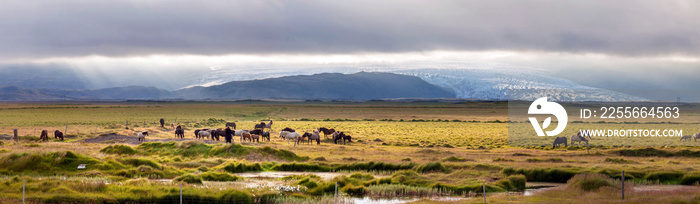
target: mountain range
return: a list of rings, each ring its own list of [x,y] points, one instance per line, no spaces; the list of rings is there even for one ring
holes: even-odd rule
[[[305,100],[309,99],[330,100],[361,100],[407,98],[456,98],[452,90],[431,84],[417,77],[390,73],[374,72],[360,72],[352,74],[327,73],[291,76],[255,80],[235,81],[209,87],[197,86],[171,91],[153,87],[137,86],[120,87],[90,90],[66,89],[32,88],[13,86],[0,86],[0,101],[47,101],[70,100],[164,100],[168,99],[199,100],[257,99],[294,99]]]

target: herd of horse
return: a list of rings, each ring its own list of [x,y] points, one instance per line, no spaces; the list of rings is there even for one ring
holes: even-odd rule
[[[227,130],[230,131],[231,136],[238,136],[241,143],[246,141],[253,142],[260,142],[260,137],[264,140],[270,141],[270,132],[265,130],[272,130],[273,121],[271,120],[267,123],[263,122],[254,125],[253,130],[236,130],[236,124],[233,122],[227,122],[225,125],[226,129],[218,128],[217,129],[209,128],[198,129],[194,130],[195,139],[210,139],[216,141],[220,141],[220,138],[227,136]],[[294,141],[294,146],[303,142],[310,144],[312,141],[316,141],[317,145],[320,145],[321,139],[320,135],[322,132],[326,140],[330,135],[334,144],[339,144],[342,142],[343,146],[348,142],[352,142],[352,136],[346,134],[342,131],[337,131],[332,128],[321,127],[309,132],[299,133],[294,129],[286,127],[279,132],[279,137],[286,140],[290,145],[290,141]],[[174,127],[175,138],[184,139],[184,130],[179,124],[176,128],[172,123],[170,127]],[[139,142],[144,142],[148,132],[137,132],[137,136],[139,137]],[[161,127],[164,127],[164,122],[161,118]]]

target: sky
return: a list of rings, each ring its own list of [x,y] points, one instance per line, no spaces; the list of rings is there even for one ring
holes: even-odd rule
[[[131,80],[114,79],[116,85],[128,85],[151,76],[162,78],[173,77],[181,81],[195,73],[205,73],[213,67],[272,63],[276,64],[391,63],[411,61],[436,62],[452,60],[507,64],[545,70],[553,76],[565,78],[589,86],[613,89],[644,88],[700,88],[700,80],[694,80],[700,72],[700,2],[691,0],[569,1],[554,0],[484,1],[461,0],[457,1],[430,0],[346,1],[307,0],[303,1],[223,1],[135,0],[109,1],[103,0],[29,1],[9,0],[0,3],[0,68],[30,66],[68,67],[86,75],[117,76]],[[182,85],[174,82],[161,88],[172,89]]]

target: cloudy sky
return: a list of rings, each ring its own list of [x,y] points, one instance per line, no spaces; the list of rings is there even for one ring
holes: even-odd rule
[[[695,88],[700,87],[700,50],[700,2],[691,0],[579,1],[550,0],[546,1],[469,1],[419,1],[407,0],[385,1],[328,1],[324,0],[284,1],[251,1],[107,0],[27,1],[0,1],[0,67],[45,66],[70,67],[85,73],[119,73],[121,77],[130,77],[144,70],[153,75],[183,77],[221,65],[268,63],[386,63],[416,60],[437,62],[451,60],[500,63],[546,70],[552,75],[595,87],[612,88]],[[175,88],[180,84],[172,84],[162,88]]]

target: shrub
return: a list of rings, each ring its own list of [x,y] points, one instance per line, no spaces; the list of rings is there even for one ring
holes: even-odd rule
[[[254,203],[253,200],[252,196],[248,193],[242,191],[231,189],[227,190],[222,193],[221,200],[227,203]]]
[[[208,172],[200,175],[201,179],[205,181],[236,181],[241,180],[244,178],[237,176],[233,176],[227,173]]]
[[[121,162],[122,163],[126,165],[130,165],[136,167],[143,165],[151,166],[152,167],[156,169],[161,169],[161,165],[153,161],[148,159],[134,158],[128,158],[126,159],[122,159]]]
[[[496,184],[497,185],[506,190],[524,190],[526,186],[526,179],[524,175],[513,175],[506,178],[497,181]]]
[[[454,156],[450,156],[450,157],[443,159],[443,161],[448,162],[464,162],[468,160],[464,158],[459,158]]]
[[[448,173],[450,172],[449,169],[445,168],[440,162],[429,162],[431,163],[426,163],[422,165],[421,165],[415,170],[418,172],[422,173],[437,172]]]
[[[616,163],[635,163],[634,161],[623,159],[625,158],[607,158],[606,157],[605,162]]]
[[[614,187],[613,181],[609,176],[602,174],[589,174],[585,173],[583,174],[579,174],[571,178],[567,183],[567,188],[572,188],[579,189],[585,191],[592,191],[597,190],[602,187],[607,186]]]
[[[680,184],[685,185],[700,185],[700,174],[696,174],[692,175],[686,175],[681,178],[680,183]]]
[[[677,172],[654,172],[652,173],[648,173],[645,177],[646,180],[651,181],[657,181],[661,183],[668,182],[672,182],[677,181],[683,177],[683,173]]]
[[[366,194],[367,194],[368,191],[366,187],[362,186],[347,185],[341,189],[345,192],[349,195],[354,196],[362,196]]]
[[[118,145],[110,145],[100,150],[100,152],[107,154],[121,154],[132,155],[136,153],[136,150],[135,150],[129,146],[116,144]]]
[[[568,170],[554,169],[521,169],[507,168],[502,170],[502,173],[508,176],[512,175],[519,174],[525,175],[527,181],[548,182],[553,182],[564,183],[573,177],[576,173],[572,171]]]
[[[173,180],[178,181],[179,181],[192,184],[201,184],[202,182],[202,178],[196,175],[186,174],[188,175],[182,175],[184,176],[177,177]]]
[[[263,170],[262,166],[258,163],[253,164],[251,165],[243,163],[238,163],[230,162],[223,167],[224,170],[231,173],[235,173],[254,172],[258,172]]]
[[[330,172],[332,169],[329,167],[316,164],[296,163],[281,163],[283,164],[278,164],[274,165],[271,169],[277,171],[298,171],[317,172]]]
[[[267,146],[259,149],[258,150],[260,153],[269,155],[273,155],[281,159],[284,159],[290,161],[307,161],[311,158],[307,157],[300,157],[293,152],[286,150],[278,150]]]

